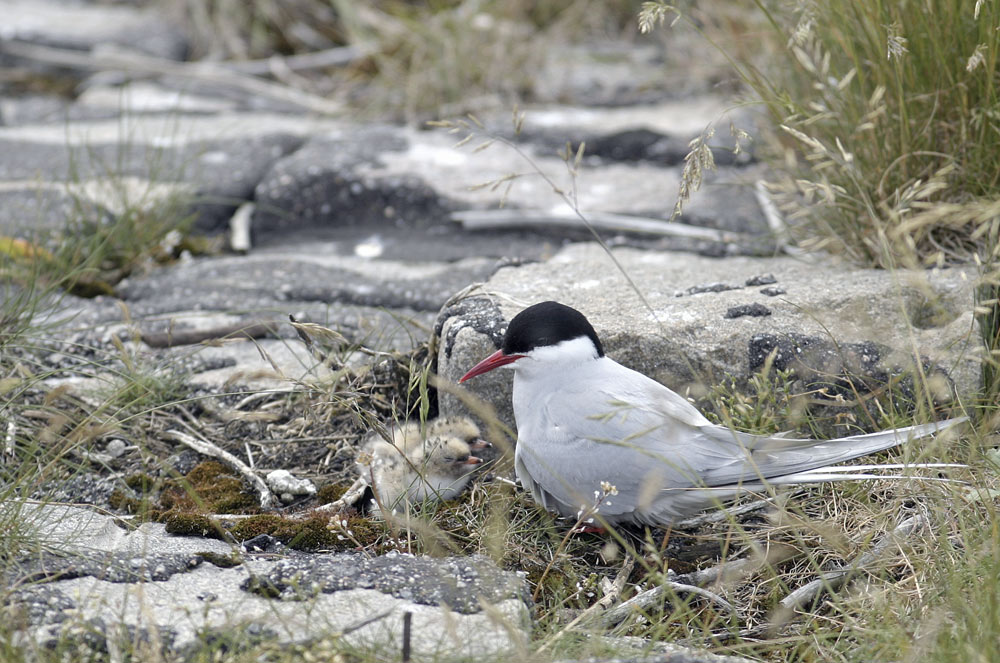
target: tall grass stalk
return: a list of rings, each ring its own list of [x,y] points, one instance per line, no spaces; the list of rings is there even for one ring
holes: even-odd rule
[[[909,235],[893,232],[914,216],[942,202],[961,204],[1000,197],[1000,96],[997,89],[996,67],[1000,41],[996,28],[1000,14],[996,3],[960,3],[949,0],[895,3],[848,0],[798,4],[796,25],[782,25],[762,1],[756,1],[782,35],[789,35],[782,56],[773,68],[748,72],[747,80],[795,145],[796,164],[807,168],[788,172],[801,178],[792,191],[821,204],[804,206],[800,237],[841,252],[862,263],[893,267],[892,259],[938,259],[955,255],[966,257],[983,238],[975,237],[979,224],[930,223]],[[886,238],[894,239],[887,256]]]
[[[859,263],[887,267],[921,261],[968,257],[986,238],[977,235],[978,224],[933,223],[908,238],[892,232],[914,216],[941,202],[966,205],[1000,198],[1000,96],[996,72],[1000,45],[1000,6],[994,2],[957,2],[946,0],[895,3],[864,0],[776,2],[753,0],[768,25],[755,41],[755,53],[738,53],[723,47],[736,73],[762,102],[777,126],[779,147],[772,164],[783,174],[777,190],[800,243],[840,253]],[[683,15],[665,2],[645,3],[639,24],[650,30],[658,21]],[[711,39],[710,28],[690,22]]]

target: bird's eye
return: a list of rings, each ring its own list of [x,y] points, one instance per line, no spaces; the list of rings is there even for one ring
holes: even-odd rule
[[[445,455],[444,457],[443,455],[443,460],[449,463],[457,462],[457,458],[453,456]]]

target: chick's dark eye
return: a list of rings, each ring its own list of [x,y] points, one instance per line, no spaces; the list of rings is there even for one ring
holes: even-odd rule
[[[449,463],[456,462],[457,458],[453,456],[447,455],[443,455],[443,460]]]

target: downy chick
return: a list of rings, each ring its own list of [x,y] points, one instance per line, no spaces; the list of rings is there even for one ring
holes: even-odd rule
[[[364,447],[370,458],[370,464],[358,463],[360,471],[371,483],[381,507],[393,510],[399,509],[405,501],[411,503],[432,499],[453,499],[464,489],[481,459],[471,453],[489,446],[479,436],[479,428],[466,418],[442,418],[427,424],[427,439],[420,435],[419,424],[407,422],[391,431],[392,444],[379,437],[372,437]]]

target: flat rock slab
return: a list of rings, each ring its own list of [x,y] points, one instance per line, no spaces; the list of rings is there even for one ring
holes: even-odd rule
[[[8,607],[16,606],[28,622],[21,632],[22,645],[50,646],[70,637],[75,645],[102,651],[114,650],[117,638],[139,639],[164,652],[187,656],[196,654],[202,644],[223,637],[239,643],[267,640],[284,643],[339,639],[353,647],[395,653],[401,651],[404,613],[412,613],[411,648],[415,661],[503,655],[522,648],[530,622],[526,584],[521,577],[499,569],[483,557],[435,559],[392,553],[377,558],[348,553],[338,554],[243,555],[243,562],[228,569],[210,562],[240,552],[219,540],[168,536],[161,525],[146,523],[135,529],[126,529],[113,519],[78,507],[30,507],[25,513],[44,539],[57,544],[59,553],[26,559],[21,566],[23,577],[6,579],[21,586],[6,597]]]
[[[183,58],[188,48],[187,38],[181,27],[156,6],[141,7],[131,6],[127,3],[111,4],[98,4],[41,0],[3,0],[0,5],[4,18],[0,31],[0,39],[13,39],[79,50],[89,50],[100,45],[112,44],[128,47],[148,54],[175,59]]]
[[[0,127],[0,195],[0,232],[33,238],[35,229],[58,230],[62,199],[105,208],[115,217],[130,209],[156,209],[167,201],[187,198],[199,231],[221,232],[239,204],[254,200],[253,230],[271,241],[284,241],[289,230],[325,230],[348,227],[431,230],[440,233],[462,232],[462,226],[450,218],[453,212],[469,209],[522,208],[565,215],[573,213],[570,204],[553,189],[572,193],[583,213],[623,213],[666,219],[674,208],[687,141],[699,130],[684,116],[726,113],[722,101],[713,97],[634,108],[600,110],[553,106],[532,111],[517,149],[498,143],[481,152],[455,147],[460,135],[387,125],[364,126],[344,121],[213,107],[205,97],[187,97],[179,91],[145,86],[116,112],[107,99],[115,92],[97,87],[67,109],[69,117],[92,112],[98,116],[63,122]],[[706,189],[691,197],[682,222],[761,236],[769,230],[751,189],[763,173],[719,148],[716,159],[726,163],[717,173],[706,173]],[[589,141],[595,149],[573,176],[556,153],[564,138]],[[515,174],[512,188],[489,184]],[[755,244],[736,248],[736,252],[760,252]],[[551,230],[529,222],[526,229],[542,231]],[[682,241],[671,248],[692,248]],[[87,216],[76,211],[68,220]],[[587,230],[580,223],[576,236]]]
[[[972,315],[974,274],[962,268],[895,272],[856,269],[829,261],[807,262],[791,257],[764,258],[734,257],[721,260],[687,254],[616,249],[612,253],[649,304],[649,309],[609,257],[597,244],[575,244],[564,249],[547,261],[501,268],[472,299],[457,303],[440,317],[439,375],[453,382],[480,360],[497,349],[508,320],[527,305],[552,299],[581,310],[595,327],[608,355],[682,393],[703,396],[706,385],[717,384],[728,376],[744,380],[773,354],[776,368],[811,369],[810,381],[832,383],[842,371],[886,377],[913,367],[916,352],[943,402],[952,394],[968,396],[977,390],[979,377],[979,338]],[[511,375],[501,369],[466,383],[468,390],[494,404],[507,424],[514,425],[510,403]],[[465,412],[455,396],[441,393],[442,414]]]

